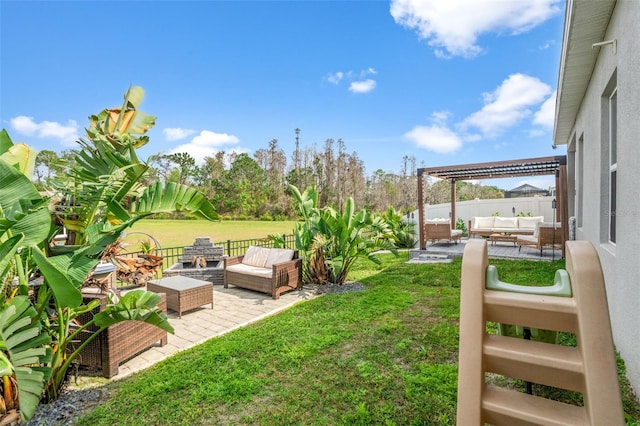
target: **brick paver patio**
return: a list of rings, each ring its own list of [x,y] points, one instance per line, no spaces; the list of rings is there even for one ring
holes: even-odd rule
[[[171,324],[175,330],[175,334],[168,334],[168,343],[163,347],[155,346],[141,353],[120,365],[119,372],[113,379],[120,379],[142,370],[178,352],[192,347],[214,337],[222,335],[240,327],[277,313],[297,303],[316,297],[315,288],[310,287],[302,290],[295,290],[282,294],[278,300],[274,300],[268,295],[231,286],[226,289],[221,286],[213,286],[214,302],[213,309],[206,306],[183,313],[182,318],[178,318],[177,312],[169,311],[167,315]]]

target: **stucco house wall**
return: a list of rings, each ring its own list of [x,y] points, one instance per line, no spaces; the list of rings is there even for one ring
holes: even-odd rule
[[[614,342],[626,364],[628,377],[637,394],[640,394],[640,1],[618,0],[615,5],[602,40],[584,40],[590,50],[592,43],[608,40],[616,40],[616,53],[611,43],[594,49],[597,58],[575,118],[575,122],[567,139],[559,139],[557,132],[554,143],[567,145],[569,164],[569,214],[579,217],[576,238],[591,241],[597,250],[604,271]],[[609,242],[609,138],[607,94],[617,86],[617,176],[616,243]],[[555,113],[566,107],[560,94],[563,87],[570,89],[572,75],[561,70],[561,77],[566,84],[560,85]],[[589,15],[575,18],[575,24],[588,25]],[[567,9],[578,2],[568,1]],[[565,25],[565,43],[568,29]],[[563,48],[563,57],[568,53]]]

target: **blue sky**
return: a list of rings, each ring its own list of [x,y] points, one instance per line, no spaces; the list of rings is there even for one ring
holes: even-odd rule
[[[294,128],[300,128],[301,147],[314,146],[321,151],[326,138],[343,139],[349,153],[356,151],[370,175],[378,169],[399,173],[403,155],[414,155],[419,167],[437,166],[565,154],[564,147],[552,150],[552,131],[565,2],[555,0],[240,1],[1,1],[1,29],[0,120],[15,142],[25,142],[38,149],[62,150],[75,147],[74,140],[83,135],[88,115],[122,104],[122,96],[131,84],[144,87],[146,95],[140,110],[158,117],[150,134],[151,142],[141,150],[142,155],[186,151],[199,160],[219,150],[254,153],[276,138],[290,161],[295,144]],[[510,189],[525,181],[544,188],[554,184],[553,177],[534,177],[526,179],[482,182]]]

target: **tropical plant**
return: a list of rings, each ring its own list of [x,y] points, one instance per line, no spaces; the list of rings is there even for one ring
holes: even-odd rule
[[[79,141],[83,149],[78,153],[65,178],[59,179],[56,185],[61,198],[54,211],[71,233],[75,233],[75,245],[59,255],[52,255],[49,241],[58,231],[52,221],[47,200],[40,195],[30,179],[35,152],[25,145],[14,145],[5,130],[0,134],[0,290],[0,369],[4,401],[11,395],[13,406],[17,405],[12,389],[15,383],[18,391],[21,416],[25,421],[33,414],[41,396],[48,400],[56,398],[67,376],[68,367],[86,345],[111,324],[127,320],[143,321],[173,332],[164,313],[157,308],[159,297],[154,293],[139,291],[129,293],[118,300],[110,300],[105,309],[80,326],[76,326],[78,316],[93,310],[99,301],[84,303],[80,289],[98,262],[102,252],[118,240],[122,232],[138,220],[158,212],[184,211],[200,218],[211,219],[217,217],[213,207],[201,193],[183,185],[156,183],[145,187],[140,182],[148,168],[147,164],[138,160],[134,150],[147,142],[147,137],[131,135],[144,133],[153,123],[149,116],[136,112],[143,90],[134,86],[125,95],[125,103],[121,109],[105,110],[96,116],[91,116],[91,127],[86,130],[90,141]],[[97,330],[76,348],[73,343],[79,335],[95,324]],[[42,282],[35,294],[30,295],[30,282],[38,274]],[[23,375],[27,368],[39,374]],[[16,275],[18,284],[12,284]]]
[[[134,85],[124,94],[124,104],[120,108],[106,109],[96,115],[90,116],[90,126],[86,129],[88,140],[80,139],[80,148],[66,174],[57,177],[52,184],[62,200],[55,205],[56,216],[68,231],[69,244],[85,244],[88,240],[87,229],[91,224],[100,223],[104,225],[122,223],[142,214],[161,213],[183,211],[204,219],[217,219],[217,215],[212,206],[201,193],[185,185],[174,183],[163,185],[160,181],[146,187],[142,182],[150,167],[149,162],[140,161],[135,150],[148,143],[148,136],[143,135],[155,124],[155,117],[137,110],[145,94],[142,88]]]
[[[353,199],[347,198],[342,215],[331,207],[318,208],[318,193],[314,186],[307,188],[302,194],[294,185],[288,186],[294,198],[298,212],[304,220],[297,224],[294,230],[296,247],[303,256],[303,274],[306,282],[343,284],[346,280],[349,272],[358,258],[363,257],[376,263],[380,262],[374,253],[379,250],[388,250],[397,255],[397,250],[393,242],[394,238],[390,228],[385,220],[364,210],[356,211]]]
[[[463,218],[459,217],[458,217],[456,221],[456,229],[460,230],[462,231],[462,235],[463,237],[467,237],[468,235],[468,229],[465,223]]]
[[[382,216],[382,217],[390,227],[392,234],[394,235],[396,248],[414,248],[417,243],[415,236],[416,233],[414,224],[403,220],[403,216],[397,212],[393,206],[390,206]]]

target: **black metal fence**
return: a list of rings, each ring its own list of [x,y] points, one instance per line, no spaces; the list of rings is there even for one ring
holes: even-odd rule
[[[270,238],[261,238],[259,239],[229,240],[218,242],[213,242],[213,246],[223,246],[225,256],[235,256],[244,255],[250,246],[273,247],[274,243]],[[183,247],[171,247],[167,248],[154,249],[152,254],[163,257],[162,271],[170,267],[179,261],[183,254]],[[292,234],[283,235],[284,248],[295,249],[295,236]],[[123,254],[126,256],[136,257],[144,253],[140,251]]]

